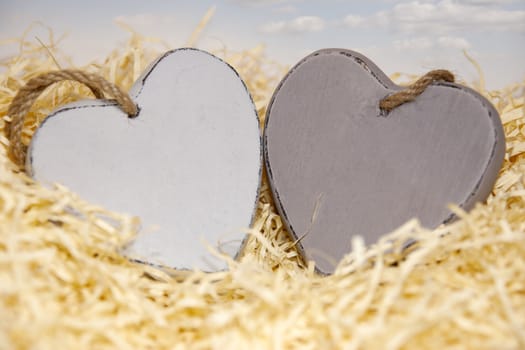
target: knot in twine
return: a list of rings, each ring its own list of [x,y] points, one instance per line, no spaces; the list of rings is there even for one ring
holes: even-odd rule
[[[453,74],[447,70],[440,69],[430,71],[409,86],[382,99],[379,106],[384,111],[389,112],[395,108],[405,103],[412,101],[423,92],[424,92],[429,85],[437,81],[454,82],[455,79]]]
[[[7,136],[10,142],[10,152],[13,159],[20,168],[24,169],[27,148],[22,142],[21,137],[25,119],[27,114],[36,100],[45,89],[54,83],[67,80],[71,80],[79,82],[85,85],[90,89],[97,99],[103,99],[106,95],[114,98],[121,109],[130,117],[135,117],[138,113],[138,108],[129,95],[118,87],[97,74],[84,72],[79,70],[62,70],[45,73],[29,80],[18,92],[12,101],[8,109],[8,114],[11,119],[6,128]]]

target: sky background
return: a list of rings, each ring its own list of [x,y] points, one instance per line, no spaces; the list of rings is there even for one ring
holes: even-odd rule
[[[359,51],[369,57],[388,74],[399,72],[418,74],[437,68],[449,69],[461,79],[471,82],[479,79],[476,70],[463,54],[464,49],[482,66],[489,89],[496,89],[525,79],[525,0],[422,0],[418,1],[386,0],[357,1],[351,0],[225,0],[221,1],[159,0],[92,0],[88,1],[60,0],[0,0],[0,41],[5,42],[0,48],[0,59],[16,52],[16,44],[4,44],[8,39],[21,36],[30,25],[38,21],[52,28],[56,36],[67,35],[60,43],[61,51],[72,57],[75,64],[82,65],[96,59],[102,59],[130,36],[116,22],[125,23],[143,35],[157,37],[169,43],[172,48],[182,47],[208,9],[215,5],[215,14],[202,34],[198,47],[208,50],[224,46],[234,50],[248,49],[260,44],[265,44],[267,57],[291,66],[309,53],[321,48],[338,47]],[[26,38],[36,41],[35,36],[46,42],[48,36],[43,27],[36,25]]]

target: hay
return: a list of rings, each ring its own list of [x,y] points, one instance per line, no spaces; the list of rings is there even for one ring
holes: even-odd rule
[[[264,180],[254,228],[244,256],[240,262],[229,261],[229,271],[207,274],[195,271],[180,275],[171,275],[151,267],[130,262],[119,254],[119,249],[133,239],[134,218],[110,212],[86,202],[63,187],[45,188],[18,172],[6,155],[8,141],[1,133],[0,144],[0,348],[5,349],[211,349],[331,349],[439,349],[443,348],[508,349],[525,348],[525,81],[498,91],[485,91],[482,85],[474,86],[493,102],[501,114],[507,139],[506,159],[493,193],[486,205],[479,205],[468,214],[454,209],[463,219],[430,232],[413,220],[367,249],[358,237],[353,240],[353,250],[340,263],[334,275],[327,277],[315,276],[312,265],[301,261],[272,204],[268,183]],[[57,68],[55,59],[42,46],[21,40],[21,54],[4,62],[5,70],[0,76],[0,130],[5,128],[7,107],[17,91],[28,79],[48,70]],[[261,120],[271,94],[286,68],[266,60],[262,46],[239,53],[217,52],[240,72],[254,98]],[[159,52],[159,44],[133,33],[126,46],[111,53],[102,64],[91,64],[81,69],[97,72],[126,89]],[[47,90],[34,107],[26,124],[24,139],[26,143],[42,119],[56,107],[90,94],[87,88],[73,83],[62,83]],[[401,251],[399,243],[410,237],[420,242],[409,251]],[[118,231],[101,219],[100,213],[120,224]],[[50,38],[48,48],[57,57],[54,40]],[[82,215],[71,215],[71,207]]]

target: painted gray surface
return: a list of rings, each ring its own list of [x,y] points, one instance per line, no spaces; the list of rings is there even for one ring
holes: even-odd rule
[[[453,202],[468,210],[477,202],[485,200],[492,188],[503,159],[505,145],[502,127],[497,113],[490,103],[474,91],[456,84],[440,83],[431,86],[413,102],[400,106],[386,116],[380,116],[379,100],[399,89],[377,66],[361,55],[344,49],[329,49],[319,51],[305,58],[290,71],[276,90],[268,108],[264,138],[265,160],[273,193],[279,210],[293,235],[298,238],[309,232],[301,241],[301,248],[309,260],[315,260],[318,272],[331,273],[339,260],[351,250],[351,236],[361,234],[369,245],[413,217],[419,218],[423,225],[433,228],[453,218],[446,205]],[[312,223],[314,210],[317,218]]]
[[[207,251],[206,244],[225,250],[233,257],[238,253],[245,234],[244,228],[250,225],[257,200],[262,158],[259,125],[254,105],[243,83],[234,70],[224,62],[207,53],[192,49],[181,49],[167,53],[151,65],[130,91],[141,111],[138,117],[130,119],[111,102],[91,100],[69,105],[51,115],[37,131],[30,146],[28,167],[36,180],[46,183],[57,182],[63,184],[87,200],[115,211],[125,212],[142,217],[142,229],[138,238],[127,253],[131,257],[154,264],[161,264],[176,268],[198,268],[208,271],[223,269],[226,265]]]

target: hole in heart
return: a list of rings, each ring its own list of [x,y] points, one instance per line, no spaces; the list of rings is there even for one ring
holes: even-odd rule
[[[377,117],[387,117],[389,114],[391,110],[386,109],[381,107],[381,101],[382,101],[390,96],[392,94],[388,94],[379,100],[377,106],[378,106],[378,110]]]
[[[378,117],[387,117],[389,113],[390,112],[384,109],[380,108],[379,109]]]

